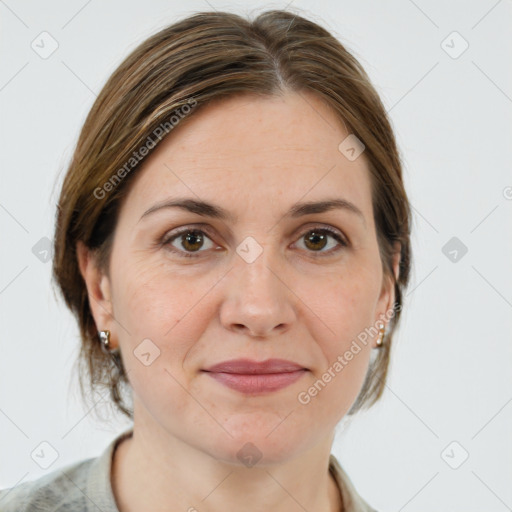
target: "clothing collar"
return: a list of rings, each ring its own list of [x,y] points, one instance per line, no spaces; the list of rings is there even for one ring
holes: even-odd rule
[[[341,492],[344,512],[376,512],[359,494],[348,476],[334,455],[330,453],[329,464],[329,470],[335,479]]]

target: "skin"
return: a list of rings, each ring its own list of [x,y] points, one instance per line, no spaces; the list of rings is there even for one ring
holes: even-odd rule
[[[378,322],[394,303],[393,283],[383,275],[373,217],[369,174],[365,154],[350,162],[337,148],[348,134],[340,121],[323,101],[310,93],[288,93],[271,99],[242,96],[211,104],[189,116],[146,158],[122,206],[116,228],[109,276],[98,271],[93,255],[79,242],[78,255],[97,329],[110,329],[112,347],[119,346],[133,391],[134,407],[134,436],[120,444],[114,455],[112,483],[120,511],[202,510],[342,511],[340,493],[327,468],[336,426],[350,408],[359,393],[378,337],[374,336],[306,406],[297,401],[298,393],[308,389],[351,345],[359,333]],[[248,396],[224,386],[200,370],[238,356],[260,360],[275,357],[296,361],[309,369],[300,380],[283,389],[260,396]],[[214,219],[175,208],[165,208],[141,218],[145,211],[161,200],[184,196],[217,204],[237,216],[236,223]],[[354,203],[363,213],[364,221],[348,210],[338,209],[291,219],[283,216],[296,201],[316,201],[339,196]],[[168,233],[188,226],[198,229],[210,226],[203,239],[187,245],[183,234],[165,246],[157,242]],[[329,235],[325,243],[306,243],[312,228],[334,227],[350,244],[345,248]],[[160,349],[160,355],[147,367],[133,353],[146,337]],[[251,264],[238,255],[235,249],[250,235],[264,251]],[[246,467],[236,454],[249,441],[261,451],[261,458],[254,467]],[[200,256],[185,258],[171,250],[193,253]],[[398,256],[393,263],[398,276]]]

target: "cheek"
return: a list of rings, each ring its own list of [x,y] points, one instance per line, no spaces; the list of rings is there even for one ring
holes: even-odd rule
[[[134,331],[140,333],[147,329],[147,335],[151,334],[160,339],[185,316],[189,302],[195,298],[197,286],[178,274],[169,272],[168,264],[158,262],[152,263],[135,260],[128,262],[118,268],[116,279],[117,287],[115,297],[115,301],[119,318],[132,325]]]
[[[315,303],[320,318],[325,319],[325,323],[330,327],[330,332],[334,331],[333,336],[336,347],[355,337],[363,330],[372,325],[379,292],[377,283],[380,278],[377,272],[370,272],[352,267],[344,271],[330,276],[315,294]]]
[[[182,365],[204,328],[203,323],[208,321],[201,298],[204,294],[200,283],[190,284],[190,280],[175,275],[171,275],[159,266],[133,266],[132,268],[124,267],[122,276],[119,268],[118,285],[116,292],[116,319],[125,327],[118,330],[122,347],[123,361],[132,389],[142,402],[155,411],[172,411],[177,418],[185,411],[191,397],[184,388],[189,388],[188,381],[190,377]]]
[[[311,328],[313,336],[321,332],[325,334],[316,337],[316,341],[322,350],[324,365],[315,377],[322,380],[326,385],[321,391],[322,397],[319,402],[337,404],[339,411],[343,411],[356,397],[362,385],[367,371],[372,345],[372,337],[366,334],[373,323],[379,289],[376,284],[380,278],[369,272],[352,272],[331,277],[320,292],[316,293],[307,305],[313,304],[312,309],[328,328],[323,327]]]
[[[208,294],[220,278],[209,274],[201,277],[184,275],[176,272],[170,272],[167,264],[146,265],[139,264],[119,270],[115,304],[116,319],[126,328],[119,330],[120,341],[127,356],[127,369],[130,364],[129,359],[135,359],[133,353],[142,350],[142,341],[149,339],[157,348],[145,341],[150,349],[155,351],[158,356],[152,365],[161,372],[167,369],[171,372],[181,374],[184,379],[189,377],[184,375],[183,363],[202,337],[205,330],[216,313],[212,300],[213,294]],[[135,368],[139,361],[134,360]]]

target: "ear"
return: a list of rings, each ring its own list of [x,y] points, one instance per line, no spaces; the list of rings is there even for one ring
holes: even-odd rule
[[[109,277],[98,268],[96,254],[84,245],[83,241],[79,241],[76,246],[76,250],[80,271],[86,285],[87,289],[90,308],[96,325],[97,331],[104,330],[109,330],[111,333],[111,344],[112,348],[116,348],[117,338],[115,334],[115,320],[113,316],[113,308],[111,298],[111,285]]]
[[[383,283],[377,309],[377,317],[376,322],[378,321],[383,322],[386,326],[386,320],[383,319],[387,317],[387,313],[393,308],[395,301],[395,284],[391,276],[387,276],[383,279]],[[394,242],[392,262],[393,270],[396,282],[399,277],[399,270],[401,254],[401,246],[400,242]]]

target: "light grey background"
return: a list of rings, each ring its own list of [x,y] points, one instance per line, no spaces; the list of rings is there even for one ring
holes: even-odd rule
[[[512,509],[512,285],[512,192],[511,153],[512,81],[511,0],[462,2],[396,0],[385,2],[319,0],[311,2],[296,0],[291,4],[330,30],[361,60],[389,111],[404,160],[406,186],[414,209],[413,236],[414,266],[385,396],[375,408],[340,426],[333,450],[363,497],[380,511],[451,510],[498,512]],[[76,378],[71,371],[78,347],[78,330],[69,312],[54,297],[50,284],[51,265],[35,247],[43,237],[51,238],[60,182],[87,112],[109,75],[126,55],[145,38],[184,15],[203,10],[232,10],[241,14],[285,6],[287,2],[243,2],[147,0],[143,1],[0,1],[0,106],[1,110],[0,267],[0,488],[38,477],[68,463],[98,455],[116,434],[129,425],[123,419],[100,425],[78,402]],[[45,440],[57,449],[59,458],[45,471],[29,455]],[[58,49],[45,60],[33,49],[46,30],[58,43]],[[454,236],[469,249],[454,262],[453,246],[442,249]],[[459,465],[466,451],[470,456],[457,470],[449,466]]]

